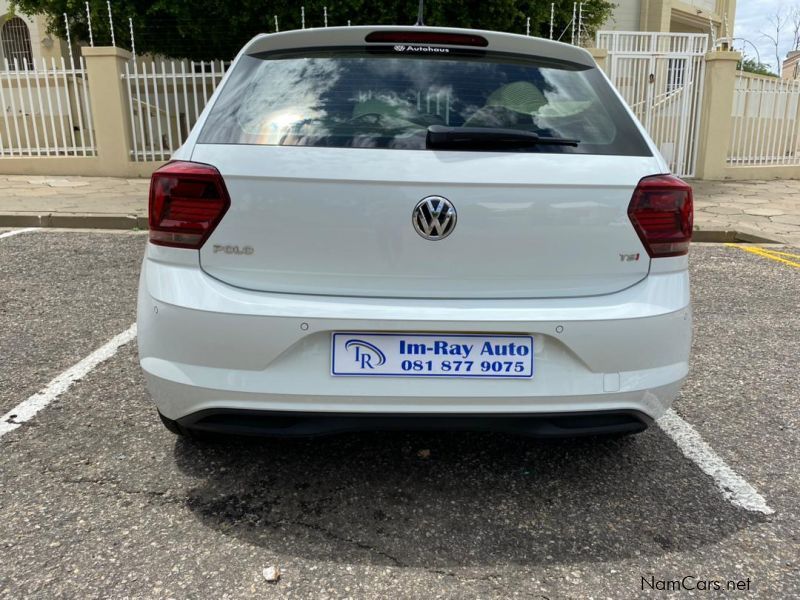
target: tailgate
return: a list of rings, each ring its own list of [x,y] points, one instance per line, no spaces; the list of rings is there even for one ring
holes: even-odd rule
[[[425,151],[388,152],[383,150],[199,145],[192,160],[215,165],[222,174],[231,197],[231,208],[200,252],[202,268],[209,274],[235,286],[262,291],[335,295],[434,298],[531,298],[607,294],[629,287],[648,275],[649,258],[627,216],[627,207],[639,179],[658,168],[653,158],[580,155],[439,152]],[[420,200],[433,194],[448,199],[457,213],[456,227],[445,239],[431,241],[421,236],[412,225],[412,212]]]

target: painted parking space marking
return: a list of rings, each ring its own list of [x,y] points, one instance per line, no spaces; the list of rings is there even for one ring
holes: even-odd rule
[[[761,513],[766,515],[775,513],[773,509],[768,506],[764,497],[760,495],[756,489],[737,473],[706,443],[695,429],[671,408],[656,423],[676,444],[683,454],[693,462],[704,472],[712,478],[724,497],[734,505],[748,511]]]
[[[670,409],[657,423],[683,454],[687,458],[712,479],[724,498],[735,506],[749,511],[767,515],[774,512],[765,499],[755,488],[736,472],[705,442],[697,431],[674,411]],[[0,443],[5,434],[17,429],[70,389],[72,384],[84,377],[99,365],[117,354],[120,348],[136,338],[136,324],[119,334],[71,367],[59,374],[42,389],[0,417]],[[734,247],[796,266],[800,264],[777,256],[768,256],[772,251],[733,244],[727,244]],[[27,228],[6,232],[2,237],[36,230],[39,228]]]
[[[23,424],[31,419],[40,411],[68,390],[74,382],[84,377],[96,367],[116,354],[119,349],[136,337],[136,324],[132,324],[128,329],[114,337],[80,361],[61,373],[52,380],[41,390],[28,398],[13,408],[0,418],[0,439],[6,434],[17,429]]]
[[[673,410],[669,409],[656,423],[675,443],[684,455],[693,462],[704,472],[712,478],[724,497],[734,505],[749,511],[770,515],[775,511],[768,506],[764,498],[744,479],[730,468],[702,438],[696,430]],[[64,393],[77,381],[81,379],[99,365],[114,356],[120,348],[135,339],[137,331],[135,323],[130,328],[119,334],[80,361],[57,376],[42,389],[0,417],[0,439],[6,434],[17,429]]]
[[[19,229],[6,232],[0,234],[0,239],[14,236],[20,234],[28,232],[37,231],[42,229],[37,227],[30,227],[28,228]]]
[[[760,249],[764,252],[774,255],[782,256],[786,257],[790,257],[793,259],[800,259],[800,253],[792,253],[774,250],[770,248],[765,248],[761,247]]]
[[[782,255],[789,253],[780,253],[776,251],[767,250],[759,247],[751,247],[738,244],[726,243],[727,246],[735,248],[766,258],[791,266],[798,268],[800,268],[800,256],[797,256],[798,261],[793,261],[783,257]]]

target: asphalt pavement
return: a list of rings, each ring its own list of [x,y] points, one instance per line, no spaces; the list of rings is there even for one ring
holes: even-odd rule
[[[309,441],[193,441],[176,438],[162,427],[145,391],[133,342],[125,345],[19,428],[0,437],[0,598],[566,598],[712,597],[800,598],[800,379],[800,273],[798,248],[771,246],[786,263],[733,246],[695,244],[691,256],[695,318],[692,372],[675,408],[719,457],[763,496],[773,514],[742,510],[659,426],[631,439],[542,441],[493,434],[354,434]],[[134,322],[137,275],[146,236],[136,233],[39,231],[0,238],[0,415],[8,411]],[[279,566],[281,580],[268,584],[261,571]],[[675,582],[697,589],[675,592]],[[729,580],[740,589],[725,592]]]

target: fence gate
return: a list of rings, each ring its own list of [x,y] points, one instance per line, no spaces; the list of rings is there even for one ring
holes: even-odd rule
[[[620,32],[597,32],[597,47],[608,49],[609,77],[655,142],[674,174],[684,177],[693,177],[695,173],[705,59],[709,38],[703,34]]]

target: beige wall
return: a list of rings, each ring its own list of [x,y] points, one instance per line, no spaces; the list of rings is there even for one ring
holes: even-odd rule
[[[149,178],[153,171],[161,166],[164,162],[137,162],[129,161],[123,164],[105,160],[100,156],[97,157],[53,157],[31,158],[4,157],[0,159],[0,175],[13,175],[68,176],[72,175],[138,178]]]
[[[697,179],[737,180],[800,179],[800,165],[733,166],[727,162],[735,137],[745,136],[744,153],[769,156],[795,151],[798,144],[796,123],[800,120],[800,103],[787,103],[781,119],[761,117],[760,105],[756,115],[747,120],[740,116],[745,114],[746,107],[736,107],[734,103],[734,88],[737,76],[755,80],[762,79],[771,82],[780,82],[774,78],[738,72],[735,66],[741,55],[734,52],[711,52],[707,56],[697,172]],[[786,136],[786,131],[794,134]]]
[[[709,33],[709,18],[714,26],[716,36],[721,37],[725,35],[724,19],[727,14],[728,34],[733,37],[733,25],[735,18],[736,0],[617,0],[611,19],[604,25],[604,29],[623,31],[683,32],[692,33]]]
[[[725,171],[731,133],[732,119],[731,119],[737,62],[741,59],[741,54],[734,52],[711,52],[706,55],[706,63],[703,100],[701,107],[701,115],[696,176],[701,179],[722,179]]]
[[[121,76],[125,65],[132,58],[130,53],[119,48],[98,47],[83,48],[88,74],[88,88],[93,118],[97,156],[41,157],[0,157],[0,174],[113,176],[120,177],[148,177],[162,162],[136,162],[131,160],[130,151],[131,147],[130,116],[126,85]]]
[[[613,11],[611,19],[603,26],[603,29],[618,31],[637,31],[640,27],[640,17],[642,0],[618,0],[616,5]]]

